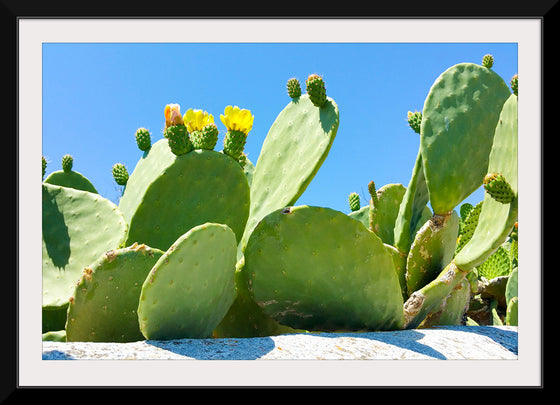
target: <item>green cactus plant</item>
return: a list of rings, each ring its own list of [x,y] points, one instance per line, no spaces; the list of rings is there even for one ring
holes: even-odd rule
[[[112,168],[112,175],[115,181],[118,185],[124,186],[126,185],[129,178],[129,175],[127,170],[124,164],[120,163],[116,163]]]
[[[307,77],[306,83],[306,90],[310,100],[316,107],[323,107],[327,101],[327,99],[325,83],[322,77],[316,74],[312,74]]]
[[[242,270],[248,281],[253,298],[264,311],[284,325],[309,330],[386,330],[400,328],[403,322],[401,289],[393,265],[392,259],[380,238],[343,213],[323,207],[298,206],[277,210],[263,218],[252,233],[245,252],[245,265]],[[321,277],[317,277],[319,268]]]
[[[123,242],[126,236],[127,226],[122,214],[113,203],[97,194],[65,187],[44,183],[42,187],[42,271],[43,293],[43,331],[64,329],[69,298],[73,293],[76,281],[80,278],[83,268],[87,266],[105,251],[116,248]]]
[[[301,96],[302,92],[301,91],[301,86],[299,80],[295,78],[290,78],[287,82],[287,90],[289,97],[295,99]]]
[[[361,207],[360,201],[360,197],[357,193],[353,192],[349,194],[348,198],[350,209],[353,212],[358,211]]]
[[[129,247],[111,250],[105,252],[89,266],[84,268],[83,273],[76,286],[70,301],[67,315],[66,330],[67,341],[118,342],[129,342],[143,340],[143,336],[140,331],[138,321],[137,309],[142,286],[148,274],[154,265],[164,252],[145,245],[134,244]]]
[[[146,339],[208,338],[224,317],[235,299],[235,271],[237,242],[234,232],[226,225],[208,223],[194,227],[178,238],[158,260],[150,271],[143,284],[141,290],[137,313],[140,330]]]
[[[62,170],[56,171],[48,175],[44,182],[50,184],[86,191],[97,194],[98,192],[90,180],[82,174],[76,171],[72,170],[74,161],[73,157],[67,154],[63,156],[61,163],[62,163]],[[46,169],[46,160],[44,163],[44,169]]]
[[[149,131],[145,128],[141,127],[142,128],[138,128],[135,134],[135,138],[139,149],[144,152],[150,149],[151,145],[151,135]]]

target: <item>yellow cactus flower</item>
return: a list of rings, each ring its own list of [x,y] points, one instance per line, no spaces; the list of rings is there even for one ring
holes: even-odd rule
[[[183,124],[183,118],[180,112],[180,106],[177,104],[167,104],[164,110],[164,114],[166,122],[166,128],[170,126],[175,125]]]
[[[237,106],[230,106],[232,105],[226,107],[224,111],[224,115],[220,115],[220,119],[229,131],[242,131],[246,136],[252,128],[254,117],[251,113],[251,111],[246,109],[241,109]]]
[[[207,125],[214,123],[214,119],[213,115],[199,109],[188,109],[183,117],[184,124],[186,125],[188,131],[192,132],[196,130],[200,130]]]

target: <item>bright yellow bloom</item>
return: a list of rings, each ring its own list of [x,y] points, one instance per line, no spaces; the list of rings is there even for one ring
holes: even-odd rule
[[[233,130],[238,131],[242,131],[246,136],[252,128],[254,117],[251,113],[251,111],[246,109],[240,109],[239,107],[230,105],[226,107],[224,111],[224,115],[220,115],[220,119],[229,131]]]
[[[180,106],[177,104],[167,104],[164,110],[164,114],[166,122],[166,128],[172,125],[176,125],[183,124],[183,119],[180,112]]]
[[[186,125],[188,131],[192,132],[196,130],[200,130],[206,125],[215,123],[214,122],[213,114],[209,114],[205,111],[197,109],[198,110],[188,109],[183,117],[184,124]]]

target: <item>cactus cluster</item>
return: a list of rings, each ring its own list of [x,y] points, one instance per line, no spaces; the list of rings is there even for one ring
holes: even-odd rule
[[[391,330],[482,321],[473,310],[477,303],[484,304],[495,323],[516,324],[517,299],[517,97],[491,68],[493,62],[485,56],[483,65],[462,62],[444,71],[429,90],[422,112],[408,113],[407,120],[412,130],[420,135],[420,146],[408,186],[396,182],[377,188],[373,180],[368,183],[369,203],[362,207],[358,193],[348,194],[349,214],[319,206],[295,205],[328,156],[339,127],[338,105],[326,93],[324,80],[314,73],[307,78],[305,95],[295,77],[287,81],[289,101],[270,127],[255,165],[243,153],[254,117],[249,110],[227,105],[219,119],[226,128],[222,152],[215,151],[219,131],[211,113],[191,108],[182,116],[178,103],[165,106],[163,138],[153,143],[148,129],[139,128],[134,136],[142,157],[130,175],[122,163],[113,165],[113,179],[125,189],[117,206],[96,193],[44,180],[43,184],[43,329],[46,339],[119,342],[150,339],[265,336],[300,331],[336,331]],[[485,199],[474,207],[460,203],[481,185],[486,189]]]

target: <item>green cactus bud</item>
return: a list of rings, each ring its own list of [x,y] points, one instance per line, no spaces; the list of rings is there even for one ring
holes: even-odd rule
[[[120,163],[116,163],[112,168],[112,174],[115,181],[118,185],[126,185],[126,184],[128,180],[129,176],[128,172],[124,164]]]
[[[247,135],[243,131],[237,130],[229,130],[224,137],[224,141],[223,152],[236,160],[240,158],[246,143]]]
[[[373,201],[373,207],[374,205],[374,208],[378,201],[378,198],[376,188],[374,181],[370,181],[368,185],[368,190],[371,197]]]
[[[163,135],[168,141],[169,146],[171,150],[175,155],[179,156],[187,153],[193,151],[193,146],[188,133],[185,125],[180,124],[176,125],[171,125],[165,128]]]
[[[482,66],[487,67],[485,68],[490,68],[493,66],[494,60],[492,55],[488,54],[486,56],[485,54],[482,60]]]
[[[511,88],[513,92],[517,97],[518,95],[518,74],[515,74],[512,78],[510,84],[511,84]]]
[[[416,133],[420,134],[420,129],[422,118],[422,113],[417,111],[413,112],[409,111],[407,116],[407,120],[409,125]]]
[[[483,180],[483,184],[484,188],[489,195],[497,201],[504,204],[508,204],[512,202],[515,197],[515,194],[508,182],[506,180],[504,176],[498,173],[488,173]]]
[[[138,146],[141,151],[145,151],[149,149],[151,146],[151,137],[149,131],[145,128],[140,128],[136,131],[135,135],[136,141]]]
[[[313,104],[317,107],[321,107],[325,104],[327,99],[326,92],[325,84],[323,78],[316,74],[311,74],[308,78],[306,82],[306,89],[310,99]]]
[[[72,170],[73,164],[73,158],[72,156],[67,154],[68,155],[63,156],[62,161],[62,168],[64,172],[69,172]]]
[[[45,174],[46,172],[47,162],[44,156],[42,156],[42,178],[44,179]]]
[[[299,80],[295,78],[290,78],[287,83],[287,87],[288,95],[292,98],[297,98],[301,96],[301,88]]]
[[[348,198],[351,211],[358,211],[360,208],[360,198],[358,194],[354,192],[353,192],[351,193],[350,193]]]
[[[194,149],[200,149],[213,150],[217,143],[218,137],[218,130],[215,124],[212,123],[205,126],[202,129],[193,131],[189,135]]]

